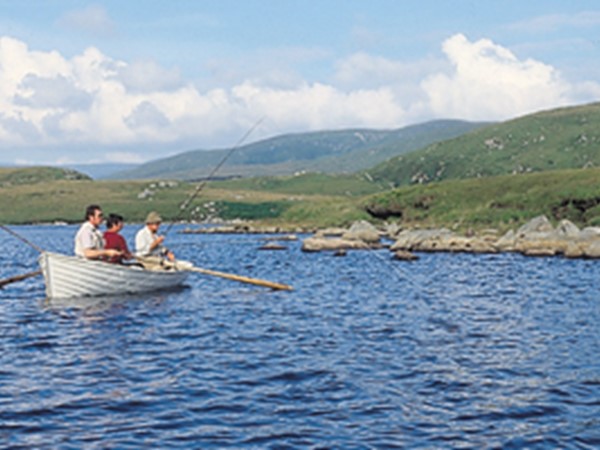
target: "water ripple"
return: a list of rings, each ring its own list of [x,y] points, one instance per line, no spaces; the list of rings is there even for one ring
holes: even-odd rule
[[[281,252],[257,252],[261,237],[169,235],[170,244],[179,255],[203,267],[291,283],[295,289],[292,293],[272,292],[215,278],[192,277],[186,290],[129,297],[45,302],[41,280],[33,278],[0,291],[0,443],[9,448],[343,448],[355,449],[388,448],[597,448],[600,444],[600,336],[597,280],[600,273],[598,262],[499,255],[427,254],[408,265],[389,260],[387,252],[350,252],[346,258],[300,252],[298,243]],[[75,227],[20,227],[18,231],[34,242],[46,242],[50,250],[69,252]],[[0,277],[35,269],[36,254],[0,240]],[[131,241],[135,227],[127,227],[126,235]]]

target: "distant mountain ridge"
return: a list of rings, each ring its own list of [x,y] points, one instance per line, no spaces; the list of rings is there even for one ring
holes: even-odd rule
[[[100,179],[109,177],[114,173],[127,170],[131,170],[139,165],[134,163],[99,163],[93,164],[77,164],[67,165],[67,167],[89,176],[94,179]]]
[[[218,177],[284,175],[300,172],[349,173],[366,169],[392,157],[419,149],[436,142],[455,137],[488,124],[454,120],[439,120],[392,130],[351,129],[347,130],[314,132],[282,135],[239,147],[219,171]],[[230,149],[217,150],[193,150],[170,157],[149,162],[128,170],[115,173],[108,177],[115,179],[170,179],[193,180],[207,177],[215,166],[219,163]]]
[[[507,174],[527,173],[554,170],[600,167],[600,102],[586,105],[567,107],[540,112],[485,127],[442,142],[437,142],[417,151],[395,157],[366,171],[373,180],[395,186],[442,181],[452,179],[479,178]]]

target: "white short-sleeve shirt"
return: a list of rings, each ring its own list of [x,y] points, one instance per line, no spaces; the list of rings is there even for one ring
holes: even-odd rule
[[[104,249],[104,240],[101,232],[88,221],[86,222],[82,224],[75,237],[75,254],[81,257],[85,257],[84,249]]]
[[[148,256],[159,256],[164,252],[164,248],[161,244],[152,250],[151,249],[151,244],[156,240],[156,235],[146,226],[136,233],[135,241],[136,255],[141,257]]]

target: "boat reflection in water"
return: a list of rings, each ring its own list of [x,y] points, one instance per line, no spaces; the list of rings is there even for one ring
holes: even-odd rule
[[[86,322],[102,321],[111,316],[113,312],[134,307],[133,305],[145,303],[149,302],[156,305],[160,304],[168,299],[171,295],[175,295],[187,289],[187,286],[179,286],[167,290],[163,290],[155,293],[125,294],[125,295],[85,297],[55,298],[46,298],[40,301],[44,309],[52,312],[64,317],[76,317],[80,319],[85,319]]]

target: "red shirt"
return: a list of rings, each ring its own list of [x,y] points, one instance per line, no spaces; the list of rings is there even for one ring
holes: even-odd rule
[[[119,233],[109,231],[105,231],[104,234],[105,245],[104,249],[114,249],[122,251],[125,255],[130,253],[125,240]],[[120,256],[117,256],[109,258],[108,262],[115,263],[122,263],[124,257]]]

